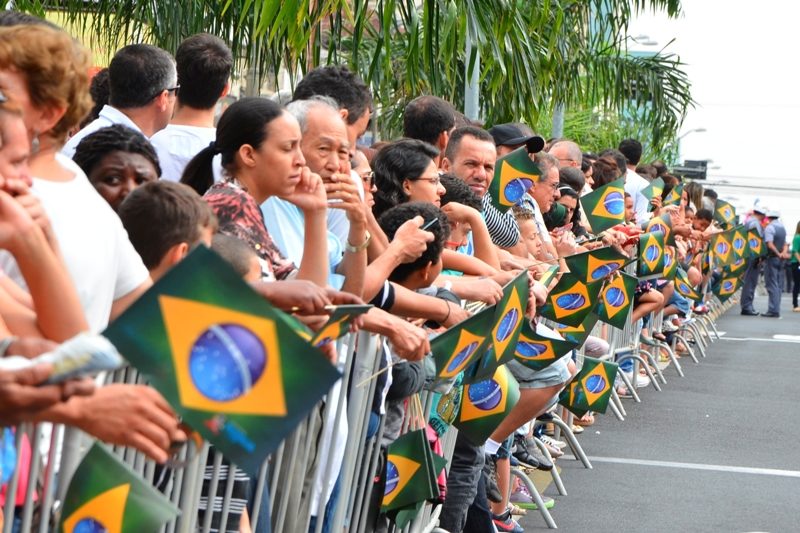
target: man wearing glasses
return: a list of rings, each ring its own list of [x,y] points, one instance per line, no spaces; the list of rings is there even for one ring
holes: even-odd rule
[[[116,53],[109,66],[110,101],[99,113],[99,117],[90,123],[71,138],[62,149],[62,153],[71,158],[79,142],[88,135],[102,128],[116,124],[121,124],[142,133],[148,138],[166,127],[173,113],[178,89],[176,66],[172,56],[167,52],[155,46],[144,44],[134,44],[122,48]]]

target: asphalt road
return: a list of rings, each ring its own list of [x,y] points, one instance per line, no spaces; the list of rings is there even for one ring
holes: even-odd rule
[[[624,423],[609,415],[597,417],[597,422],[578,438],[593,462],[593,470],[584,469],[581,463],[563,458],[558,461],[568,496],[559,496],[552,484],[544,492],[557,500],[551,512],[561,532],[800,532],[800,421],[794,417],[800,403],[800,313],[791,313],[790,297],[784,294],[781,319],[740,316],[738,304],[718,321],[718,329],[725,332],[723,339],[712,344],[706,357],[697,366],[687,357],[680,359],[687,377],[681,379],[670,366],[665,373],[668,382],[660,393],[651,388],[641,390],[642,404],[623,399],[628,415]],[[547,529],[539,513],[531,510],[520,522],[527,532]],[[766,297],[756,297],[756,310],[766,310]]]

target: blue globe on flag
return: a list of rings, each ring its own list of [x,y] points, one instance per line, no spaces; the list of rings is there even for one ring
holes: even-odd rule
[[[503,392],[499,384],[492,379],[473,384],[469,386],[468,397],[470,402],[477,408],[484,411],[488,411],[497,407],[501,401]]]
[[[71,533],[108,533],[108,529],[101,523],[93,518],[84,518],[77,522]]]

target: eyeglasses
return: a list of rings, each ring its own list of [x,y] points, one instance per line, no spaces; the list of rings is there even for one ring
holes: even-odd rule
[[[375,178],[374,177],[374,171],[370,171],[363,175],[362,176],[362,181],[370,186],[374,185]]]
[[[168,87],[158,92],[150,99],[155,98],[161,94],[164,91],[177,94],[180,88],[180,85],[177,85],[173,87]]]
[[[0,92],[0,104],[3,104],[8,102],[8,98],[1,90]]]
[[[441,182],[440,176],[437,176],[433,178],[425,178],[421,177],[411,181],[426,181],[436,186],[438,186]]]

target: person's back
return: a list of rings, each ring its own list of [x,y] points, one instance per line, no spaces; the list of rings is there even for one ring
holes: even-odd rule
[[[198,34],[185,39],[178,48],[176,55],[178,85],[182,88],[178,92],[175,114],[167,127],[152,136],[151,141],[156,148],[162,168],[162,179],[175,182],[179,181],[189,161],[204,148],[215,140],[216,130],[214,124],[215,112],[218,101],[227,94],[233,61],[231,51],[221,39],[207,34]],[[221,168],[218,161],[214,166],[215,181],[221,181]]]

